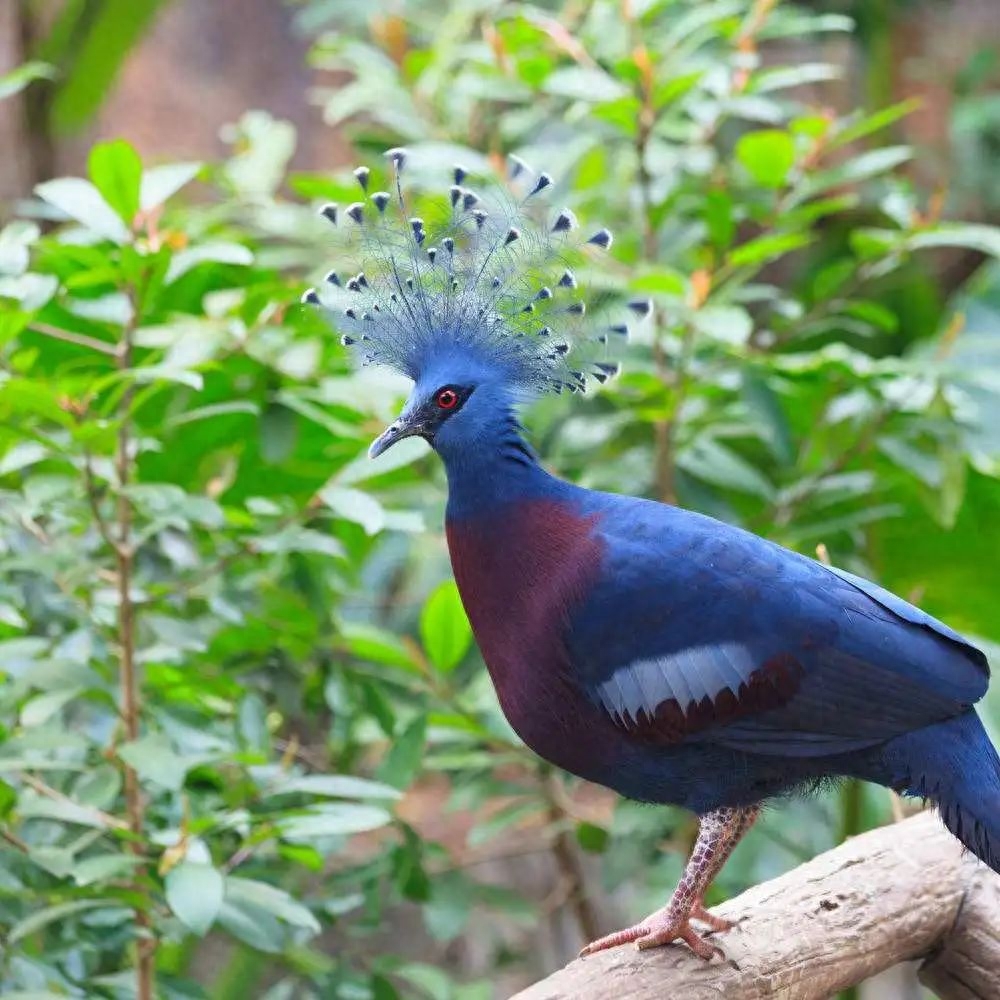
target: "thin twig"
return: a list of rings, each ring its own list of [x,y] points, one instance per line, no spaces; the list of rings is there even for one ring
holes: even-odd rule
[[[479,855],[473,854],[459,857],[446,863],[428,866],[428,874],[437,875],[462,870],[487,864],[516,860],[527,857],[533,857],[551,850],[553,845],[548,840],[540,843],[536,841],[530,846],[525,846]]]
[[[115,345],[86,335],[60,329],[45,323],[35,321],[29,326],[28,330],[49,338],[87,348],[112,357],[117,357],[117,350]]]
[[[0,828],[0,839],[2,839],[23,853],[28,854],[30,849],[27,844],[14,834],[4,828]]]
[[[552,775],[542,779],[541,788],[547,802],[549,820],[554,832],[552,853],[560,873],[560,881],[565,887],[566,894],[563,902],[570,906],[585,939],[590,942],[600,936],[600,924],[587,891],[585,876],[565,822],[566,817],[552,789],[557,779]]]
[[[96,480],[94,473],[92,457],[89,450],[85,449],[83,463],[85,490],[95,523],[102,538],[112,551],[117,552],[118,544],[112,533],[111,529],[100,508],[100,500]]]
[[[128,824],[117,817],[95,807],[82,805],[58,790],[53,788],[35,776],[27,772],[18,772],[19,778],[39,794],[56,802],[89,812],[104,825],[117,830],[123,831],[131,829]]]
[[[116,512],[117,539],[114,546],[118,595],[118,638],[122,711],[127,741],[136,741],[140,735],[140,698],[135,651],[136,617],[131,593],[134,553],[132,546],[132,508],[127,493],[132,471],[132,408],[135,397],[135,382],[130,382],[122,395],[119,405],[120,422],[115,459],[118,496]],[[138,932],[136,944],[136,1000],[154,1000],[154,959],[156,943],[148,910],[149,896],[140,886],[142,867],[137,867],[135,886],[145,903],[135,906],[135,921]],[[137,858],[144,858],[141,843],[145,828],[144,803],[137,773],[127,762],[123,762],[126,807],[132,839],[130,849]],[[123,327],[122,336],[116,355],[118,370],[126,374],[132,363],[134,333],[140,311],[138,297],[134,290],[129,294],[132,301],[132,319]]]
[[[651,188],[652,178],[647,161],[648,147],[656,121],[653,91],[652,65],[646,50],[633,30],[634,59],[639,70],[637,93],[640,105],[636,131],[635,150],[642,233],[642,259],[647,263],[653,263],[657,256],[657,237]],[[677,500],[674,485],[673,434],[677,411],[679,407],[676,397],[672,418],[659,419],[653,423],[654,443],[654,483],[658,498],[664,502],[673,503]],[[671,377],[662,341],[662,327],[658,314],[654,314],[653,358],[658,378],[665,384],[669,384],[678,377],[677,373]]]

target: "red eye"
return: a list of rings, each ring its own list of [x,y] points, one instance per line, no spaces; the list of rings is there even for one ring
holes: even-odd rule
[[[439,408],[446,410],[454,409],[458,403],[459,399],[457,392],[453,389],[449,388],[444,388],[438,391],[436,398],[436,403]]]

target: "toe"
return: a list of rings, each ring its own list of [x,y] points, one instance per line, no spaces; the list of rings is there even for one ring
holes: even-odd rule
[[[641,924],[636,926],[624,929],[605,936],[594,941],[585,946],[579,953],[579,957],[585,957],[597,952],[627,944],[638,939],[646,933]]]
[[[686,943],[697,956],[705,961],[709,961],[717,954],[720,958],[725,958],[723,950],[715,946],[706,941],[687,925],[680,935],[681,939]]]
[[[686,922],[672,922],[648,927],[645,933],[638,937],[635,941],[637,949],[645,950],[665,945],[678,940],[683,941],[701,959],[708,961],[716,954],[725,957],[722,951],[705,940]]]
[[[716,916],[707,911],[703,905],[697,905],[692,911],[691,918],[709,927],[711,931],[718,932],[722,932],[730,930],[735,926],[735,922]]]

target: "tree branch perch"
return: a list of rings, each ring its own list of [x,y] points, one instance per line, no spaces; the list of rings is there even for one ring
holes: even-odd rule
[[[516,995],[515,1000],[594,1000],[610,997],[624,1000],[682,997],[686,1000],[823,1000],[901,962],[923,959],[919,977],[944,1000],[990,1000],[1000,996],[1000,878],[966,852],[945,829],[935,813],[927,813],[860,836],[774,880],[751,889],[713,911],[741,923],[731,931],[711,938],[726,951],[726,959],[704,963],[678,944],[644,953],[626,946],[573,962],[562,970]]]

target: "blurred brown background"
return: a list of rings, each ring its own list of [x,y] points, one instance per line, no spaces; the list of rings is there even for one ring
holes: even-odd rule
[[[295,123],[300,137],[294,167],[322,168],[342,162],[346,149],[333,130],[325,128],[320,111],[303,98],[314,85],[331,83],[306,65],[311,40],[295,23],[295,8],[283,0],[180,0],[156,4],[151,0],[135,0],[157,8],[144,38],[128,55],[96,117],[80,131],[56,130],[54,135],[39,127],[38,99],[44,99],[44,88],[34,88],[17,100],[0,103],[0,200],[25,196],[40,179],[78,170],[94,139],[123,136],[133,143],[145,158],[209,158],[221,153],[220,129],[248,108],[260,108]],[[925,184],[949,176],[953,154],[950,135],[957,80],[984,47],[1000,38],[1000,4],[995,0],[956,0],[949,2],[904,4],[894,13],[888,39],[875,31],[877,49],[865,59],[849,48],[864,43],[840,35],[827,44],[842,51],[823,53],[837,62],[850,61],[858,68],[843,79],[844,104],[866,96],[871,104],[917,95],[924,107],[905,121],[906,138],[928,151],[918,166]],[[19,64],[63,4],[58,0],[1,0],[0,5],[0,76]],[[863,24],[895,6],[880,0],[858,0],[856,4],[830,2],[812,5],[849,11]]]

